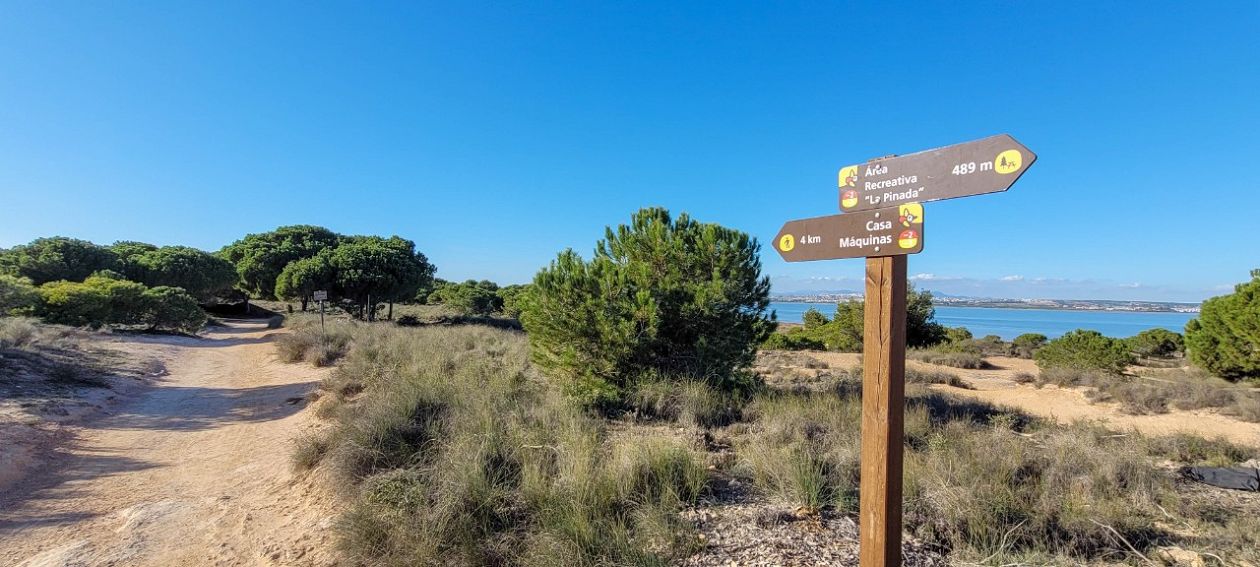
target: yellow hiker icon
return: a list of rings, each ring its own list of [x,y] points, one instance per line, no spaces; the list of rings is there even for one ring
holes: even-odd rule
[[[780,238],[779,243],[779,247],[781,251],[786,252],[790,252],[794,248],[795,242],[794,236],[790,234],[785,234]]]
[[[1022,164],[1022,158],[1021,154],[1018,150],[1012,149],[1001,152],[994,160],[994,168],[997,173],[1002,174],[1008,174],[1019,170]]]

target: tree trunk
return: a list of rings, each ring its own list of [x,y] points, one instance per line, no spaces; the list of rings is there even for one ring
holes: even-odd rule
[[[392,313],[393,309],[394,302],[391,300],[389,303],[387,319],[388,320],[392,321],[393,319]]]
[[[366,305],[367,311],[367,321],[372,322],[375,320],[374,309],[374,304],[372,301],[370,293],[367,297],[367,301]]]
[[[308,303],[309,297],[304,295],[301,299],[301,308],[302,312],[306,312],[308,308]]]

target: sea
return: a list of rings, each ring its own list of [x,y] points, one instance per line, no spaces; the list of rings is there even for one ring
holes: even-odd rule
[[[1008,341],[1023,333],[1042,333],[1051,339],[1076,329],[1095,330],[1107,336],[1119,338],[1128,337],[1150,328],[1162,328],[1182,333],[1187,322],[1198,314],[1192,313],[1066,310],[1058,309],[1028,309],[937,306],[935,310],[937,322],[950,327],[966,327],[976,338],[995,334]],[[800,324],[805,311],[812,307],[831,317],[835,310],[835,303],[771,302],[771,309],[777,313],[778,321]]]

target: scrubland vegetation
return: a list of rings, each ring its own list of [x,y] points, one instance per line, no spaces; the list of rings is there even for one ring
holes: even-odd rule
[[[656,564],[691,551],[695,543],[676,511],[696,501],[706,485],[704,457],[689,442],[667,435],[621,435],[614,424],[589,415],[535,373],[528,361],[526,339],[518,333],[471,326],[417,329],[361,326],[355,330],[353,349],[325,385],[320,411],[336,417],[336,425],[324,437],[306,440],[298,453],[300,467],[323,461],[348,486],[353,505],[341,521],[347,553],[360,560],[393,564],[521,565]]]
[[[529,364],[527,339],[519,333],[473,326],[407,328],[338,322],[335,333],[351,336],[349,353],[323,386],[318,411],[334,421],[322,436],[304,440],[295,457],[298,467],[329,466],[353,504],[340,523],[345,547],[354,558],[373,563],[424,565],[445,557],[447,564],[661,564],[703,548],[677,513],[686,507],[721,502],[715,478],[741,478],[775,503],[856,514],[860,431],[860,370],[837,370],[820,387],[783,389],[772,375],[768,386],[744,397],[725,393],[704,382],[644,380],[628,399],[628,412],[613,420],[590,411]],[[1176,464],[1227,465],[1255,457],[1251,449],[1190,436],[1147,437],[1086,424],[1065,426],[911,387],[906,422],[906,531],[959,559],[1054,564],[1089,562],[1141,563],[1168,545],[1240,559],[1260,546],[1254,511],[1191,495],[1177,479]],[[950,373],[910,373],[911,384],[949,382]]]
[[[356,563],[429,565],[662,565],[704,550],[704,543],[679,512],[738,499],[798,508],[804,515],[857,513],[861,372],[808,361],[809,383],[781,377],[777,369],[798,366],[764,354],[761,374],[753,370],[759,349],[861,351],[863,304],[842,302],[830,317],[812,309],[799,327],[776,333],[757,242],[744,233],[659,209],[643,209],[626,224],[608,229],[589,260],[565,250],[528,285],[501,287],[491,281],[448,282],[434,278],[435,267],[405,238],[339,235],[321,227],[295,226],[248,235],[217,253],[123,241],[109,246],[53,237],[0,252],[0,377],[19,360],[53,361],[37,370],[62,381],[91,379],[58,356],[73,356],[70,327],[48,327],[16,314],[72,326],[130,328],[193,333],[207,321],[200,305],[240,299],[297,301],[305,312],[315,290],[327,291],[336,312],[323,332],[314,316],[292,315],[275,344],[282,361],[336,367],[322,386],[316,411],[330,426],[300,442],[293,457],[297,469],[326,468],[349,505],[338,526],[346,555]],[[1061,425],[935,392],[927,385],[969,386],[953,370],[910,368],[906,431],[906,530],[955,561],[988,563],[1148,563],[1162,546],[1179,546],[1213,556],[1257,559],[1258,510],[1202,497],[1178,480],[1175,467],[1185,464],[1229,465],[1256,456],[1240,446],[1188,436],[1155,437],[1113,432],[1092,424]],[[1234,382],[1260,378],[1259,271],[1234,294],[1208,301],[1185,335],[1156,329],[1122,340],[1081,329],[1052,340],[1032,333],[1009,342],[936,323],[929,292],[909,289],[907,330],[910,360],[962,369],[985,369],[991,356],[1032,358],[1042,371],[1017,378],[1028,384],[1087,388],[1091,399],[1137,414],[1209,408],[1244,420],[1260,421],[1260,394]],[[749,491],[723,490],[724,483],[742,483]]]
[[[86,333],[70,327],[44,324],[35,319],[23,317],[0,317],[0,400],[56,396],[77,388],[102,388],[110,386],[107,375],[119,373],[120,365],[111,352],[94,346],[87,340]],[[151,369],[143,368],[136,371],[148,373]]]
[[[739,234],[647,209],[626,226],[610,229],[590,261],[566,251],[519,296],[525,333],[473,325],[414,327],[334,321],[324,342],[316,325],[298,318],[277,346],[285,359],[338,366],[322,386],[317,412],[332,421],[322,433],[300,441],[294,466],[327,468],[351,505],[339,523],[344,550],[352,560],[373,564],[662,565],[704,550],[705,544],[679,512],[738,500],[799,509],[804,515],[857,513],[862,372],[809,361],[773,361],[784,354],[767,354],[761,375],[753,372],[754,346],[772,339],[754,242]],[[1230,465],[1256,456],[1246,447],[1190,436],[1150,437],[1089,424],[1059,425],[1014,411],[951,397],[924,387],[931,384],[967,385],[950,371],[909,371],[906,433],[906,531],[959,562],[1055,564],[1151,563],[1166,545],[1214,556],[1256,560],[1260,531],[1255,506],[1216,501],[1178,480],[1177,466],[1190,464]],[[1089,386],[1114,383],[1134,356],[1137,341],[1116,341],[1080,332],[1054,341],[1028,335],[1010,343],[942,328],[938,339],[910,356],[967,368],[994,355],[1035,357],[1045,370],[1039,380]],[[478,281],[440,287],[439,301],[478,303],[496,291]],[[1175,407],[1216,403],[1217,391],[1194,393],[1192,384],[1209,378],[1188,375],[1166,380],[1181,387]],[[810,384],[782,380],[776,368],[812,368]],[[833,319],[809,315],[809,333],[853,316],[849,305]],[[751,487],[751,492],[722,489],[732,481]],[[1157,347],[1142,356],[1168,356]]]

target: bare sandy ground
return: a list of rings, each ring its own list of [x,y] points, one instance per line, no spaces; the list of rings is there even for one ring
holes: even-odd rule
[[[934,389],[1019,409],[1031,414],[1067,423],[1081,420],[1102,422],[1117,430],[1135,430],[1152,436],[1184,432],[1211,438],[1224,437],[1234,442],[1260,448],[1260,424],[1241,421],[1212,411],[1185,411],[1173,410],[1165,414],[1135,416],[1122,413],[1116,403],[1091,403],[1080,388],[1061,388],[1050,385],[1040,388],[1015,382],[1014,375],[1023,372],[1036,375],[1038,370],[1034,361],[1020,358],[988,357],[994,368],[973,370],[951,368],[911,361],[907,364],[922,369],[944,370],[960,375],[973,389],[958,388],[945,385],[932,385]],[[860,365],[859,355],[851,353],[809,352],[811,356],[837,368],[848,368]]]
[[[293,440],[316,425],[304,401],[323,374],[308,366],[279,363],[264,325],[242,323],[210,333],[207,338],[133,337],[119,339],[109,347],[165,361],[169,373],[149,386],[125,393],[97,415],[64,427],[58,447],[44,467],[0,493],[0,564],[25,566],[332,565],[329,547],[334,512],[331,501],[314,479],[294,475],[289,462]]]

